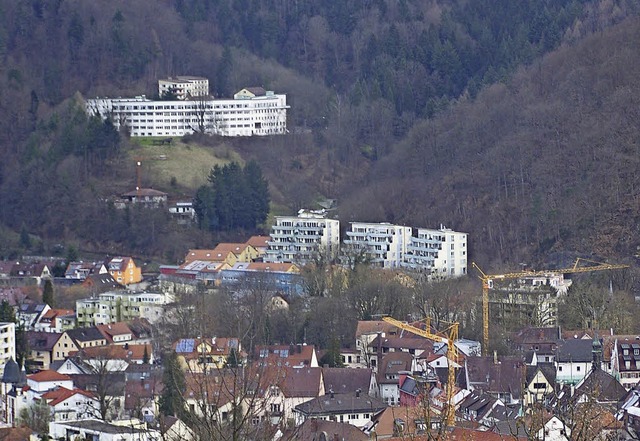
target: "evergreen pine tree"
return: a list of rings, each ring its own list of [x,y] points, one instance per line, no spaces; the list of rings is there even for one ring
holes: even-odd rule
[[[52,280],[47,279],[44,284],[42,299],[43,303],[45,303],[48,305],[52,308],[54,307],[54,292],[53,285],[51,281]]]
[[[165,355],[164,362],[163,380],[164,388],[159,401],[159,409],[162,414],[166,416],[175,416],[180,418],[184,412],[183,393],[186,387],[186,383],[184,374],[180,366],[177,355],[173,350]]]
[[[16,321],[15,312],[13,308],[6,299],[0,302],[0,322],[6,322],[15,323]]]
[[[150,360],[149,354],[148,353],[148,349],[146,345],[145,344],[143,355],[143,364],[149,364]]]

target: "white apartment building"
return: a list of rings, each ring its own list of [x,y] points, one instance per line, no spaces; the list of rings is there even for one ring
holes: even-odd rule
[[[156,101],[148,99],[144,95],[133,98],[100,98],[86,100],[86,110],[89,114],[98,115],[104,119],[110,118],[117,130],[125,126],[132,137],[167,137],[182,136],[199,132],[213,135],[228,136],[261,136],[287,133],[287,111],[286,94],[279,94],[259,88],[245,88],[235,94],[233,99],[215,99],[209,96],[198,99],[189,99],[174,101]]]
[[[467,275],[467,233],[456,232],[441,225],[440,229],[417,228],[417,235],[412,237],[404,261],[404,266],[421,271],[428,271],[433,278]]]
[[[385,268],[395,268],[400,267],[402,263],[412,236],[412,228],[404,226],[394,225],[387,223],[370,223],[352,222],[350,231],[345,232],[347,237],[343,243],[349,248],[348,252],[355,252],[364,251],[369,258],[370,263],[374,266]]]
[[[264,257],[264,262],[306,264],[320,253],[330,258],[336,257],[339,250],[340,240],[339,221],[334,219],[327,219],[325,210],[313,211],[300,210],[297,216],[276,216],[276,223],[272,227],[267,251]]]
[[[209,83],[208,78],[192,76],[177,76],[164,79],[158,80],[158,94],[161,97],[168,93],[174,93],[179,100],[185,100],[194,97],[209,96]]]
[[[15,360],[16,356],[15,331],[15,324],[7,322],[0,322],[0,379],[4,373],[4,368],[7,362],[11,359]]]
[[[173,297],[169,294],[149,293],[135,293],[124,291],[114,291],[101,294],[95,298],[83,299],[76,301],[76,312],[78,327],[84,327],[109,324],[124,321],[130,321],[136,318],[144,318],[153,323],[160,319],[164,310],[164,306],[173,301]]]

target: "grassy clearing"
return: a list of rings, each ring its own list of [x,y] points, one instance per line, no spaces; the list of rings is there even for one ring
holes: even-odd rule
[[[212,167],[217,164],[223,165],[232,161],[242,162],[241,158],[224,144],[214,147],[207,147],[192,143],[186,144],[181,142],[179,138],[174,138],[171,144],[154,145],[154,138],[139,138],[134,140],[138,147],[129,153],[132,162],[139,159],[142,163],[142,185],[162,189],[170,189],[172,178],[175,178],[178,187],[187,191],[195,191],[199,186],[204,184]]]

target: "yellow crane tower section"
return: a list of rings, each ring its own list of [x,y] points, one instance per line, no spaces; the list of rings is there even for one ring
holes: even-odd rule
[[[453,402],[455,385],[455,367],[458,362],[458,356],[457,349],[454,343],[458,338],[458,333],[459,323],[451,323],[450,326],[443,331],[438,333],[432,333],[430,330],[429,321],[427,321],[426,330],[387,316],[382,318],[386,322],[391,324],[399,328],[436,342],[442,342],[447,344],[448,374],[448,381],[446,389],[446,396],[447,402],[445,412],[445,419],[447,427],[453,427],[455,423],[455,403]]]
[[[488,355],[489,339],[489,291],[492,287],[493,281],[498,280],[514,279],[526,277],[560,274],[582,273],[594,271],[622,269],[629,268],[629,265],[613,264],[603,263],[581,258],[577,258],[573,266],[568,268],[543,270],[536,271],[532,270],[501,274],[497,274],[489,275],[482,271],[474,261],[471,265],[480,273],[479,277],[482,282],[482,296],[483,338],[482,347],[483,355]]]

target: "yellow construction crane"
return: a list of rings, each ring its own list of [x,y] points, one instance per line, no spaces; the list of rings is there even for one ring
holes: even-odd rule
[[[457,349],[454,343],[458,338],[458,333],[459,323],[450,323],[450,326],[443,331],[438,333],[432,333],[430,329],[430,324],[427,318],[426,331],[420,328],[404,322],[403,322],[387,316],[382,318],[386,322],[391,324],[399,328],[436,342],[444,342],[447,346],[448,381],[446,389],[446,395],[447,403],[445,409],[445,419],[447,427],[453,427],[455,423],[455,403],[453,402],[455,385],[455,367],[458,362],[458,356]]]
[[[483,355],[488,355],[489,335],[489,291],[493,286],[493,280],[499,280],[514,279],[526,277],[562,274],[581,273],[595,271],[621,269],[629,268],[629,265],[610,264],[598,262],[581,258],[577,258],[573,266],[569,268],[559,269],[541,270],[537,271],[533,270],[528,270],[512,273],[488,275],[478,267],[476,263],[472,261],[472,266],[479,272],[483,290],[482,296],[483,322],[483,338],[482,347]]]

